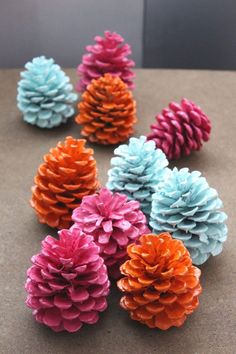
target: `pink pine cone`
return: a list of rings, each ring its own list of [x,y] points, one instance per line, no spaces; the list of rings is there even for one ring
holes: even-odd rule
[[[156,120],[158,122],[151,125],[152,132],[148,136],[148,140],[154,140],[158,149],[159,147],[166,155],[169,160],[178,159],[182,156],[190,155],[191,151],[198,150],[202,147],[202,141],[208,141],[210,137],[211,127],[211,123],[209,119],[197,105],[191,101],[186,99],[182,99],[180,104],[173,102],[170,103],[168,108],[163,109],[161,114],[156,115]]]
[[[31,260],[33,264],[27,271],[27,280],[25,286],[28,295],[26,301],[27,306],[33,309],[33,314],[38,322],[42,323],[48,326],[56,332],[63,331],[74,332],[80,329],[83,323],[93,324],[97,322],[98,318],[98,313],[104,311],[107,306],[106,298],[109,292],[109,282],[107,274],[107,269],[102,258],[99,255],[99,248],[93,241],[92,236],[85,235],[80,231],[75,229],[73,230],[60,230],[58,240],[48,235],[42,243],[42,248],[40,253],[33,256]]]
[[[119,76],[128,86],[130,89],[134,89],[133,77],[134,79],[134,74],[131,68],[134,67],[135,63],[134,61],[129,59],[128,55],[132,54],[130,45],[126,44],[123,44],[124,40],[120,35],[114,32],[104,31],[104,37],[97,36],[93,39],[96,41],[96,44],[87,46],[86,49],[89,53],[82,56],[82,63],[77,67],[77,72],[80,77],[80,79],[77,85],[77,89],[79,92],[83,92],[92,79],[96,79],[106,73],[109,73],[115,76]]]
[[[73,211],[72,219],[75,223],[71,228],[80,228],[83,232],[91,234],[94,238],[95,243],[100,247],[100,254],[103,258],[108,269],[109,274],[114,278],[118,278],[120,275],[119,266],[126,260],[127,256],[126,248],[128,244],[135,242],[141,235],[150,231],[146,224],[146,218],[140,209],[139,202],[133,200],[129,201],[126,195],[118,193],[113,193],[104,187],[98,194],[84,197],[80,206]]]

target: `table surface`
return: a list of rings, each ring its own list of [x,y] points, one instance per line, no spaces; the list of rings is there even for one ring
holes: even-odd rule
[[[102,314],[99,322],[93,326],[84,326],[80,332],[74,334],[62,333],[56,334],[49,329],[35,322],[30,311],[24,304],[25,296],[24,284],[26,277],[26,271],[30,264],[30,257],[39,251],[41,241],[48,233],[55,235],[55,232],[44,225],[39,224],[29,203],[33,178],[44,154],[60,140],[69,135],[80,138],[80,129],[73,121],[56,129],[44,130],[24,123],[16,106],[16,89],[19,78],[19,70],[0,70],[0,115],[1,207],[1,244],[0,251],[1,273],[0,310],[1,316],[0,327],[0,353],[62,353],[99,354],[134,353],[183,354],[236,353],[235,329],[236,328],[235,271],[236,242],[235,227],[236,167],[235,159],[236,145],[236,105],[235,101],[236,85],[236,72],[165,70],[137,70],[135,96],[137,103],[139,120],[135,132],[137,136],[148,133],[150,125],[155,115],[172,100],[178,101],[184,96],[196,102],[211,117],[213,128],[210,142],[206,143],[201,151],[170,164],[201,171],[211,186],[217,189],[228,214],[229,236],[221,255],[212,258],[201,267],[202,271],[201,281],[203,289],[198,310],[189,317],[182,328],[173,328],[167,331],[153,330],[129,319],[128,314],[118,306],[120,295],[114,284],[109,297],[109,309]],[[99,172],[99,177],[102,184],[106,183],[110,159],[113,154],[113,147],[94,146]],[[65,70],[75,84],[76,74],[74,69]]]

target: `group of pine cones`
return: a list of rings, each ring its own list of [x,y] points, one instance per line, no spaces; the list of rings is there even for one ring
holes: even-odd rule
[[[46,325],[57,331],[65,330],[71,332],[79,330],[84,323],[91,324],[97,322],[100,312],[107,308],[106,298],[109,293],[109,284],[108,276],[118,280],[118,287],[124,293],[120,305],[130,313],[131,318],[145,324],[151,328],[156,327],[165,330],[172,326],[179,327],[198,306],[201,287],[199,280],[200,270],[191,263],[201,264],[211,255],[215,255],[220,252],[227,235],[226,216],[220,209],[222,205],[216,191],[209,187],[205,179],[196,171],[189,173],[187,169],[171,171],[167,166],[168,162],[163,152],[155,147],[155,143],[143,137],[130,139],[129,145],[121,145],[115,152],[118,156],[113,158],[107,185],[109,189],[103,188],[98,191],[97,169],[92,149],[85,148],[85,141],[67,137],[64,142],[59,142],[44,158],[44,162],[38,169],[31,202],[41,222],[63,230],[59,232],[59,241],[49,236],[42,242],[42,250],[32,258],[32,265],[27,274],[26,290],[28,294],[26,304],[31,308],[37,321]],[[150,222],[155,234],[148,229],[145,211],[149,212]],[[172,235],[162,230],[171,231]]]
[[[44,156],[44,162],[39,166],[32,190],[31,205],[35,210],[40,222],[59,229],[59,240],[49,236],[42,242],[42,250],[32,258],[32,264],[27,273],[26,290],[28,294],[26,304],[31,308],[37,321],[46,325],[58,332],[63,330],[74,332],[80,329],[84,323],[93,324],[98,320],[100,312],[106,309],[110,283],[108,276],[117,280],[118,288],[124,293],[119,304],[130,313],[131,318],[145,324],[151,328],[167,329],[172,326],[179,327],[198,306],[200,294],[202,290],[199,279],[201,271],[191,263],[202,264],[209,256],[219,254],[228,231],[225,224],[226,216],[221,210],[221,201],[203,178],[185,169],[169,171],[168,160],[179,158],[201,148],[203,142],[209,139],[211,128],[210,119],[192,102],[184,98],[180,104],[173,102],[156,117],[157,122],[151,126],[152,131],[147,137],[131,138],[128,145],[121,145],[114,151],[117,156],[112,159],[106,188],[99,189],[100,185],[97,178],[97,168],[92,149],[85,146],[85,140],[68,137]],[[136,103],[130,90],[134,88],[132,67],[135,63],[127,57],[132,51],[120,35],[106,31],[104,37],[95,37],[96,44],[85,47],[89,53],[83,56],[82,63],[78,68],[80,79],[76,89],[82,93],[82,99],[78,106],[79,112],[75,119],[82,127],[81,135],[91,142],[106,145],[115,145],[126,141],[134,132],[134,125],[137,121],[136,112]],[[28,123],[50,128],[66,121],[75,112],[71,105],[76,98],[68,78],[52,60],[41,57],[26,65],[28,71],[22,74],[23,79],[18,85],[18,105]],[[154,235],[149,229],[148,221],[153,228]],[[220,230],[217,235],[214,229],[216,225]]]
[[[111,33],[107,31],[104,38],[97,36],[95,45],[86,47],[88,53],[83,56],[82,62],[77,69],[80,76],[80,80],[77,86],[78,91],[83,92],[82,96],[82,100],[78,107],[80,112],[75,121],[82,126],[81,134],[89,140],[101,144],[116,144],[127,140],[133,133],[133,125],[137,122],[136,113],[136,103],[129,89],[134,89],[134,84],[132,80],[134,74],[131,69],[134,65],[133,61],[126,57],[132,53],[129,44],[123,44],[123,38],[119,35],[115,33]],[[154,140],[156,147],[161,149],[166,155],[169,160],[180,158],[182,156],[189,155],[192,151],[200,149],[203,141],[208,141],[211,129],[210,120],[202,111],[199,107],[187,99],[183,99],[180,104],[173,102],[156,117],[157,123],[150,126],[152,131],[148,136],[148,140]]]
[[[82,93],[82,100],[78,105],[79,113],[75,119],[78,124],[82,126],[81,134],[90,141],[104,145],[117,144],[126,141],[134,132],[134,125],[137,121],[136,112],[136,103],[130,90],[134,88],[134,74],[133,69],[135,62],[127,57],[131,54],[131,48],[118,33],[105,31],[104,37],[96,36],[94,45],[86,46],[87,53],[82,57],[82,62],[78,67],[78,72],[80,79],[77,85],[77,90]],[[74,113],[73,103],[77,99],[77,95],[72,92],[72,86],[69,79],[59,66],[55,64],[53,59],[47,59],[42,56],[25,65],[26,71],[21,73],[22,78],[18,86],[18,106],[24,116],[25,121],[43,128],[51,128],[66,122]],[[156,117],[157,122],[151,126],[152,131],[147,138],[155,141],[156,147],[161,149],[170,160],[179,158],[201,148],[203,141],[209,141],[211,126],[209,118],[205,115],[199,107],[187,99],[183,99],[180,104],[173,102]]]

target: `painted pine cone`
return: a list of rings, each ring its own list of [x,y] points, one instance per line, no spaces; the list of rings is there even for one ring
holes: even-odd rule
[[[227,237],[227,227],[225,223],[227,217],[225,213],[219,209],[223,206],[216,189],[210,188],[205,178],[202,177],[200,172],[196,171],[190,173],[188,169],[184,168],[178,171],[175,167],[168,180],[164,181],[159,191],[153,195],[153,200],[150,224],[154,231],[158,233],[165,230],[171,233],[173,238],[182,240],[190,253],[194,264],[198,265],[203,263],[211,256],[217,255],[222,251],[223,243]]]
[[[128,201],[127,196],[117,193],[114,194],[104,187],[98,194],[84,197],[80,206],[73,211],[72,219],[75,223],[71,228],[78,228],[84,232],[93,236],[95,242],[100,248],[100,254],[103,258],[108,269],[109,274],[114,278],[120,277],[119,267],[127,258],[127,253],[126,249],[128,244],[137,240],[141,235],[150,231],[146,225],[146,218],[140,209],[138,201]]]
[[[82,62],[78,67],[77,70],[80,79],[77,85],[77,91],[83,92],[91,81],[98,78],[106,73],[109,73],[113,75],[118,76],[125,82],[130,89],[134,88],[133,79],[135,75],[131,68],[135,65],[134,61],[129,59],[128,57],[131,53],[131,46],[123,43],[124,39],[118,34],[114,32],[105,31],[104,37],[96,36],[94,39],[96,44],[87,46],[86,49],[88,53],[83,55]]]
[[[161,114],[156,115],[156,119],[157,123],[151,125],[152,132],[148,136],[148,140],[154,140],[157,147],[163,150],[169,160],[178,159],[182,156],[190,155],[191,151],[198,150],[202,147],[202,141],[208,141],[210,137],[211,127],[211,123],[208,117],[202,112],[201,108],[196,105],[191,101],[186,99],[183,99],[180,104],[173,102],[170,103],[168,108],[163,109]]]
[[[149,217],[151,210],[152,194],[156,192],[159,184],[167,176],[169,169],[165,167],[169,164],[164,154],[160,149],[156,149],[154,141],[146,141],[146,137],[142,136],[139,138],[130,138],[128,145],[121,145],[115,149],[114,154],[118,156],[111,158],[111,164],[112,168],[108,171],[108,179],[107,186],[110,190],[120,192],[128,196],[129,199],[133,199],[139,201],[143,212]]]
[[[199,281],[200,271],[197,267],[193,266],[189,253],[181,241],[172,239],[168,233],[163,233],[159,235],[150,234],[141,236],[139,245],[133,244],[129,245],[127,250],[130,258],[121,267],[121,272],[125,277],[121,278],[117,283],[120,290],[125,293],[120,302],[122,308],[129,311],[131,318],[145,324],[151,328],[157,328],[165,330],[173,326],[180,327],[186,319],[187,315],[191,314],[197,307],[199,302],[198,297],[202,289]]]
[[[94,79],[82,96],[82,100],[78,106],[80,112],[75,121],[83,126],[81,134],[92,142],[106,145],[115,144],[126,141],[133,133],[133,125],[137,122],[136,113],[136,103],[131,92],[127,89],[127,85],[119,78],[108,74],[106,74],[95,81]]]
[[[73,92],[73,87],[68,76],[64,73],[58,65],[54,63],[54,59],[47,59],[43,56],[32,59],[32,62],[29,62],[25,65],[26,71],[21,72],[21,79],[18,84],[18,96],[17,94],[18,107],[23,114],[23,117],[26,122],[41,128],[51,128],[67,122],[68,118],[74,114],[74,109],[73,104],[77,98],[77,94]]]
[[[99,317],[99,313],[105,310],[107,306],[106,298],[109,292],[109,282],[107,274],[107,270],[103,260],[99,255],[99,247],[94,244],[92,236],[88,236],[77,230],[63,230],[59,232],[59,240],[49,236],[44,239],[40,253],[33,256],[31,260],[33,264],[27,271],[27,279],[25,287],[28,294],[26,302],[27,306],[33,309],[33,314],[38,322],[42,323],[48,326],[56,332],[63,331],[74,332],[80,329],[83,324],[92,324],[96,323]]]
[[[71,137],[67,137],[64,142],[59,142],[55,148],[50,149],[50,153],[44,156],[44,162],[39,166],[37,174],[34,179],[35,184],[32,188],[32,194],[31,205],[35,210],[40,222],[61,229],[71,227],[71,216],[73,209],[79,206],[83,196],[95,193],[98,187],[96,162],[93,156],[93,150],[85,147],[85,140],[80,139],[76,140]]]

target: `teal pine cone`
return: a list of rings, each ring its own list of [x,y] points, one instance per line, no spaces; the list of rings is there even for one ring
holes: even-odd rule
[[[77,98],[77,94],[73,92],[73,87],[68,76],[61,69],[59,65],[55,64],[53,59],[47,59],[43,56],[32,59],[32,62],[29,62],[25,65],[26,71],[21,72],[21,79],[18,84],[18,93],[17,98],[19,110],[23,113],[23,117],[26,122],[42,128],[51,128],[67,122],[68,118],[74,114],[73,104]]]
[[[199,265],[205,262],[211,255],[216,256],[222,251],[223,243],[227,237],[227,227],[225,223],[227,216],[221,209],[223,205],[215,189],[210,188],[205,178],[201,176],[201,172],[195,171],[190,173],[187,167],[179,170],[174,168],[168,179],[162,183],[158,192],[153,195],[152,209],[151,213],[150,224],[156,234],[165,231],[170,232],[174,238],[182,240],[190,253],[194,264]]]
[[[151,208],[152,195],[157,191],[159,183],[164,179],[169,170],[166,166],[169,164],[164,153],[160,149],[156,149],[154,141],[146,141],[146,137],[142,136],[139,138],[130,138],[128,145],[124,144],[119,146],[114,152],[118,156],[111,158],[111,164],[112,168],[108,171],[108,177],[107,188],[113,191],[121,192],[126,195],[129,199],[133,199],[139,201],[143,212],[149,217],[150,216]]]

